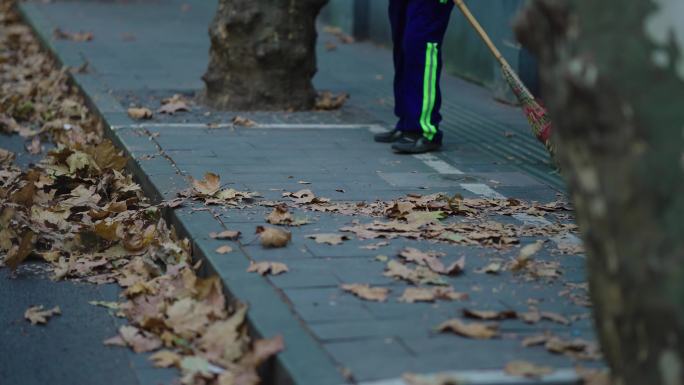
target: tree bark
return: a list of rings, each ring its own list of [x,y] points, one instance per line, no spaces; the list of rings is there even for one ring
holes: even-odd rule
[[[682,22],[683,4],[680,0],[532,0],[517,21],[516,29],[519,39],[540,58],[544,98],[556,126],[554,141],[559,160],[570,189],[587,249],[591,295],[595,306],[595,319],[603,350],[617,384],[634,385],[684,385],[684,30]]]
[[[203,79],[206,85],[206,99],[209,104],[218,109],[241,110],[304,110],[314,108],[316,93],[311,81],[316,71],[315,43],[316,39],[315,19],[326,0],[220,0],[217,12],[209,30],[211,39],[210,62]]]

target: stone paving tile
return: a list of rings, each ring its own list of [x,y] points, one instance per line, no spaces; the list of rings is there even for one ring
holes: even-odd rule
[[[388,338],[386,339],[370,339],[355,341],[326,343],[325,346],[335,360],[336,360],[353,374],[355,380],[367,380],[396,377],[397,373],[402,373],[404,366],[413,359],[410,352],[396,339]],[[382,359],[383,365],[377,365],[378,359]]]

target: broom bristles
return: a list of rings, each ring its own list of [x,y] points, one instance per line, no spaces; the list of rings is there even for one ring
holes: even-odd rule
[[[505,63],[502,66],[502,72],[504,77],[519,101],[523,107],[523,111],[529,123],[536,138],[544,144],[553,156],[553,150],[550,139],[552,130],[552,123],[545,108],[541,106],[519,78],[510,66]]]

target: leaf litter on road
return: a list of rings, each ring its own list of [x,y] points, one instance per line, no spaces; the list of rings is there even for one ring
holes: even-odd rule
[[[102,137],[102,121],[89,111],[77,89],[70,84],[68,68],[58,69],[14,11],[10,1],[1,1],[0,6],[0,47],[6,48],[0,61],[0,107],[0,133],[17,134],[30,140],[29,151],[34,152],[47,141],[54,143],[54,148],[43,155],[43,159],[26,168],[17,167],[10,152],[0,150],[0,265],[14,270],[28,258],[43,259],[50,268],[53,279],[82,281],[96,284],[115,283],[124,289],[119,302],[91,301],[93,305],[104,307],[129,321],[114,336],[106,341],[107,345],[126,346],[135,351],[154,351],[153,360],[158,366],[173,366],[181,370],[183,385],[210,385],[227,384],[231,377],[258,382],[257,366],[284,348],[282,337],[252,341],[244,324],[245,306],[225,301],[220,280],[216,277],[200,278],[191,262],[189,241],[178,237],[163,219],[161,207],[172,207],[167,203],[153,205],[125,169],[128,159],[110,142]],[[188,197],[205,203],[240,207],[251,202],[257,194],[222,187],[218,174],[208,174],[177,199],[181,202]],[[27,309],[25,316],[31,323],[44,323],[60,312],[59,307],[46,310],[39,306]],[[148,109],[130,109],[132,118],[152,118],[152,112]],[[92,37],[61,31],[59,37],[86,41]],[[183,110],[177,105],[166,105],[167,112]],[[203,370],[201,363],[206,363],[211,370]]]
[[[61,310],[59,306],[56,306],[50,309],[45,310],[43,305],[39,305],[28,308],[25,312],[24,317],[33,325],[42,324],[46,324],[50,318],[56,315],[61,315]]]

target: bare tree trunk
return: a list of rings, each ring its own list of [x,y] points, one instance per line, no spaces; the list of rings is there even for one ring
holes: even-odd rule
[[[310,109],[314,106],[316,94],[311,82],[316,70],[315,44],[316,38],[315,19],[326,0],[220,0],[217,13],[210,27],[211,46],[209,67],[203,78],[206,84],[206,97],[209,104],[216,108],[236,110],[297,110]]]
[[[587,249],[591,291],[602,347],[618,384],[641,385],[684,385],[684,27],[684,2],[677,0],[532,0],[515,25],[519,39],[540,57],[544,97],[557,127],[555,140],[559,158],[570,188]]]

